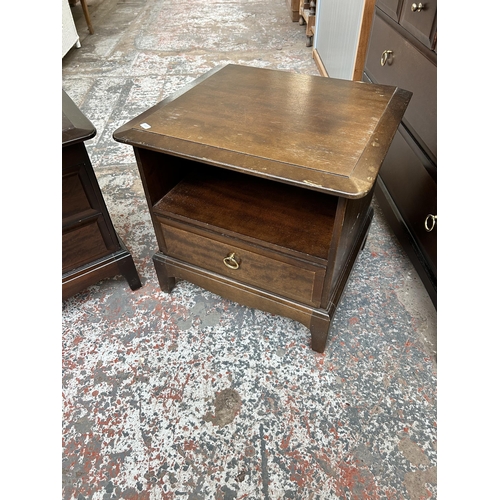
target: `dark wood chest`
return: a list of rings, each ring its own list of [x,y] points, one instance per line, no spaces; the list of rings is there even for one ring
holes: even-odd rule
[[[67,94],[62,90],[62,292],[63,300],[105,278],[123,275],[127,280],[131,289],[135,290],[142,286],[131,255],[115,231],[84,143],[96,135],[96,131],[90,121],[85,117]]]
[[[364,81],[400,86],[413,92],[413,96],[387,156],[381,168],[376,188],[376,195],[387,218],[419,274],[434,304],[437,304],[437,23],[437,2],[433,0],[423,3],[400,0],[377,0],[364,74]]]
[[[170,292],[178,279],[184,279],[243,304],[295,319],[311,329],[312,349],[323,353],[332,318],[358,254],[364,244],[373,213],[370,203],[378,171],[410,99],[410,93],[391,86],[372,85],[235,65],[228,65],[214,70],[117,130],[114,135],[116,140],[133,146],[156,234],[159,250],[153,257],[161,289]]]

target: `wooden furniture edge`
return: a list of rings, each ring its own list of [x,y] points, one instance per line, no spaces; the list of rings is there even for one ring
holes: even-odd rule
[[[327,77],[329,77],[327,70],[323,63],[320,55],[316,48],[313,48],[312,55],[313,59],[315,62],[319,72],[320,72],[320,76]]]
[[[366,144],[365,148],[352,172],[351,177],[356,184],[358,189],[361,194],[358,196],[344,196],[348,198],[360,198],[367,195],[370,191],[375,183],[380,169],[390,147],[412,95],[412,92],[396,87],[391,100],[384,111],[378,123]],[[387,127],[391,127],[394,131],[391,135],[378,134]],[[384,142],[379,142],[379,135],[385,136]],[[372,166],[377,164],[377,168]]]
[[[154,133],[136,127],[150,115],[191,89],[228,65],[217,67],[203,75],[115,131],[112,137],[119,142],[130,145],[136,148],[145,149],[223,168],[235,170],[239,172],[322,192],[338,196],[354,199],[366,196],[373,186],[377,174],[393,137],[388,142],[374,144],[376,133],[396,119],[401,119],[411,96],[410,92],[392,86],[376,84],[382,87],[390,87],[393,91],[393,97],[384,110],[377,126],[367,144],[360,160],[354,167],[349,177],[328,172],[310,169],[303,166],[265,158],[253,156],[235,151],[221,149],[210,145],[195,143],[186,140]],[[377,167],[369,169],[371,173],[367,174],[364,164],[367,159],[375,160]],[[155,136],[154,144],[146,138]],[[359,85],[366,85],[366,82],[354,82]],[[370,152],[378,147],[378,152]]]
[[[122,137],[122,134],[132,129],[136,125],[142,122],[145,118],[163,107],[170,102],[176,99],[190,90],[226,66],[227,65],[219,65],[183,86],[182,88],[168,96],[154,106],[149,108],[145,111],[133,119],[127,122],[113,132],[113,138],[118,142],[128,144],[129,142]]]
[[[376,0],[365,0],[364,5],[360,30],[352,79],[355,81],[361,81],[363,74],[370,38]]]
[[[96,129],[90,121],[81,111],[76,105],[69,95],[62,88],[62,99],[63,103],[62,107],[64,120],[64,115],[74,128],[66,130],[62,132],[62,147],[69,146],[78,143],[86,141],[92,138],[96,135]]]
[[[66,273],[62,277],[62,300],[66,300],[85,288],[96,284],[103,279],[112,278],[119,275],[125,278],[131,290],[136,290],[142,286],[140,279],[131,255],[119,237],[121,249],[96,261],[90,266],[86,265]]]

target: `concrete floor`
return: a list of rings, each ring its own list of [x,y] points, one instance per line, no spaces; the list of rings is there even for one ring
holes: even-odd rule
[[[283,499],[409,499],[436,498],[437,429],[436,418],[436,312],[417,275],[374,202],[375,221],[335,317],[324,355],[310,351],[308,329],[294,321],[237,305],[183,281],[169,295],[160,291],[151,258],[157,247],[132,149],[112,140],[113,130],[215,66],[230,62],[319,75],[306,42],[305,27],[291,21],[285,2],[209,0],[180,3],[163,0],[88,0],[95,33],[89,36],[79,3],[72,8],[82,47],[71,49],[62,62],[62,87],[97,128],[97,136],[86,144],[115,228],[133,256],[144,286],[133,293],[122,276],[100,282],[63,303],[63,499]]]

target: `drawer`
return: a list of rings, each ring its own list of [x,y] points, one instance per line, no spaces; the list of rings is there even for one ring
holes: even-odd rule
[[[62,177],[62,218],[64,219],[87,211],[93,208],[91,203],[88,197],[82,181],[82,175],[85,176],[85,170],[82,166],[69,169]]]
[[[314,262],[321,265],[326,263],[337,209],[338,198],[333,196],[223,169],[203,167],[203,171],[186,177],[154,205],[153,212],[156,216],[169,220],[174,219],[189,226],[193,225],[214,232],[220,233],[232,238],[245,241],[278,252],[288,253],[293,257]]]
[[[379,175],[390,193],[394,201],[434,274],[436,274],[437,252],[437,223],[430,232],[426,230],[426,220],[429,215],[437,215],[437,187],[436,182],[425,166],[425,157],[422,153],[417,155],[418,147],[401,126],[397,133],[381,168]],[[432,228],[431,217],[427,222],[427,227]]]
[[[399,33],[380,17],[375,14],[370,44],[366,61],[366,72],[374,79],[375,83],[393,85],[414,92],[403,119],[436,158],[437,156],[437,77],[436,65],[420,52]],[[384,65],[381,65],[384,51],[392,51]]]
[[[402,0],[377,0],[375,5],[397,22],[399,20],[399,16],[401,8]]]
[[[107,247],[99,226],[99,219],[94,219],[62,233],[62,274],[94,261],[111,253]]]
[[[422,2],[411,0],[405,0],[401,11],[400,24],[409,32],[430,49],[434,49],[435,41],[436,26],[437,0],[426,0]]]
[[[234,279],[242,283],[258,287],[264,290],[316,307],[320,305],[322,286],[325,274],[325,267],[309,264],[287,257],[281,260],[259,253],[258,249],[250,250],[230,239],[215,240],[210,233],[202,234],[194,233],[189,230],[173,226],[166,219],[158,218],[166,244],[166,249],[161,249],[169,256]],[[229,260],[227,264],[235,266],[237,262],[238,269],[231,269],[224,264],[224,259],[233,253],[235,260]]]

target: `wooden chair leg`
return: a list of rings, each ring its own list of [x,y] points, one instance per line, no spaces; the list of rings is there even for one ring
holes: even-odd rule
[[[88,9],[87,2],[86,0],[80,0],[80,1],[86,21],[90,34],[94,34],[94,29],[93,29]]]

